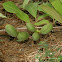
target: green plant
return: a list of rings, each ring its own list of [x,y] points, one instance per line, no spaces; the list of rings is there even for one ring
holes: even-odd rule
[[[61,55],[57,57],[60,58],[58,60],[59,62],[62,61],[62,56]]]
[[[0,40],[0,42],[4,41],[5,40]]]
[[[53,7],[62,15],[62,4],[60,0],[54,0],[56,1],[52,0],[49,0]]]
[[[62,60],[62,56],[60,55],[58,57],[56,57],[56,54],[58,54],[58,52],[61,48],[56,48],[57,46],[53,45],[51,48],[50,45],[46,43],[46,41],[40,41],[38,45],[39,45],[39,50],[38,50],[38,54],[36,55],[36,57],[34,57],[39,60],[39,62],[60,62]],[[53,48],[56,48],[57,52],[56,51],[53,51]],[[42,50],[42,49],[44,49]],[[44,50],[44,51],[43,51]],[[42,54],[41,54],[42,53]]]
[[[59,10],[56,9],[56,6],[53,5],[53,6],[50,3],[47,2],[47,3],[43,3],[43,4],[39,5],[40,4],[40,2],[33,2],[31,1],[30,3],[29,0],[24,0],[23,4],[21,5],[21,8],[22,8],[26,10],[35,18],[35,23],[33,24],[30,22],[29,17],[28,15],[18,8],[13,2],[10,1],[3,3],[3,6],[5,10],[11,13],[15,13],[17,17],[19,17],[20,19],[23,20],[24,22],[26,22],[26,26],[28,30],[35,33],[33,33],[32,38],[33,38],[33,40],[37,41],[39,39],[39,34],[37,33],[46,34],[49,33],[52,29],[53,28],[53,25],[49,21],[44,19],[44,20],[39,21],[40,19],[44,18],[44,17],[49,16],[51,17],[52,19],[56,19],[58,21],[62,23],[62,17],[60,13],[62,13],[60,12],[60,13],[56,12],[59,11]],[[24,39],[25,37],[23,37],[23,40],[21,36],[22,36],[22,34],[19,33],[18,31],[18,34],[16,32],[14,33],[13,34],[15,35],[15,34],[17,34],[15,37],[17,37],[19,39],[20,42],[21,40],[23,41],[27,39]],[[11,25],[9,26],[7,25],[8,27],[10,27],[10,28],[6,28],[6,31],[9,35],[14,36],[12,35],[12,32],[8,31],[12,29]],[[37,18],[37,10],[40,11],[44,12],[45,14],[42,15],[41,16],[38,16],[38,18]],[[38,25],[43,25],[44,24],[44,25],[41,30],[38,30],[34,27]],[[60,11],[62,11],[62,9],[60,9]],[[21,39],[19,38],[20,35]],[[50,2],[53,0],[50,0]],[[34,35],[37,35],[34,37]],[[55,7],[53,8],[53,7]],[[10,29],[8,30],[8,29]],[[25,36],[23,35],[23,36]],[[28,38],[29,36],[27,38]],[[61,4],[62,5],[62,4]],[[62,6],[61,6],[62,7]],[[58,7],[57,8],[58,8]],[[56,11],[57,10],[57,11]]]

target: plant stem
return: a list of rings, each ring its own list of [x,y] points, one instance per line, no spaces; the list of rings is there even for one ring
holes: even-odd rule
[[[55,31],[59,32],[62,31],[62,26],[58,26],[60,27],[53,27],[53,32],[57,32]],[[0,29],[0,35],[8,35],[5,30],[6,29],[2,29],[1,31]],[[28,29],[25,27],[23,28],[15,28],[19,31],[26,30]],[[41,29],[43,27],[34,27],[37,29]]]

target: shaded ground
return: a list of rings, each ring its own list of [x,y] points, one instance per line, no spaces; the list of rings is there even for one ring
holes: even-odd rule
[[[29,61],[34,62],[35,62],[35,59],[33,58],[35,58],[37,53],[39,53],[37,51],[39,50],[39,46],[37,45],[38,43],[33,45],[32,47],[32,40],[29,39],[27,42],[23,43],[18,43],[14,40],[10,40],[10,38],[4,36],[0,36],[0,39],[4,41],[0,41],[0,58],[1,62],[3,61],[4,62],[31,62]],[[57,46],[62,47],[62,34],[61,36],[62,32],[58,32],[60,33],[53,33],[49,35],[43,36],[41,35],[40,41],[46,41],[47,39],[47,43],[52,46],[52,45],[56,45]],[[62,49],[58,52],[59,53],[55,55],[57,56],[62,55]],[[54,49],[53,48],[53,50],[54,50]]]

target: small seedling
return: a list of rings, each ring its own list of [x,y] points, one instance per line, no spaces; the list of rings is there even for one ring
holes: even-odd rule
[[[51,49],[56,48],[57,46],[53,45],[51,48],[50,45],[46,43],[46,41],[40,41],[39,44],[38,44],[40,49],[38,50],[38,53],[35,58],[39,60],[39,62],[60,62],[62,60],[62,56],[60,55],[58,57],[56,57],[56,54],[58,54],[58,51],[60,51],[61,48],[60,49],[57,48],[56,50],[58,50],[58,51],[54,51]],[[42,49],[44,49],[42,50]],[[44,51],[43,50],[44,50]],[[42,53],[42,54],[41,53]]]
[[[33,35],[32,35],[33,40],[37,41],[37,40],[39,40],[39,37],[40,37],[39,34],[48,34],[52,29],[53,28],[53,25],[49,21],[44,19],[44,20],[39,21],[41,19],[47,16],[50,16],[52,19],[56,19],[58,21],[62,23],[62,17],[60,13],[58,13],[60,11],[56,9],[56,6],[53,5],[53,6],[51,4],[47,2],[47,3],[44,3],[40,5],[40,6],[38,2],[34,2],[35,3],[31,2],[31,3],[29,3],[29,0],[24,0],[24,2],[23,5],[21,7],[26,10],[35,18],[35,23],[33,24],[30,22],[29,17],[28,15],[18,8],[19,8],[12,2],[10,1],[3,3],[3,6],[5,10],[11,13],[13,13],[16,14],[16,16],[25,22],[26,22],[26,27],[27,27],[27,29],[32,32],[33,32]],[[16,31],[16,29],[12,25],[9,25],[10,24],[6,25],[5,29],[7,33],[8,33],[10,36],[17,37],[19,41],[20,40],[20,41],[24,41],[24,40],[28,39],[29,35],[27,32],[21,32],[20,34],[19,32]],[[47,13],[42,16],[38,16],[38,18],[37,18],[37,9],[38,11],[42,11],[42,12]],[[35,28],[36,25],[42,25],[42,24],[45,24],[42,28],[42,29],[38,30]],[[55,7],[55,9],[53,7]],[[38,19],[36,20],[36,18]],[[52,3],[51,1],[50,2]],[[57,7],[57,8],[59,8]],[[22,37],[22,36],[24,36]],[[55,0],[56,1],[56,0]],[[58,1],[58,0],[57,0]],[[61,4],[62,5],[62,4]],[[33,10],[33,11],[32,11]],[[57,10],[57,11],[56,11]],[[62,11],[62,10],[61,11]],[[58,12],[57,11],[58,11]]]
[[[58,56],[58,61],[61,62],[62,60],[62,56],[60,56],[62,55]]]

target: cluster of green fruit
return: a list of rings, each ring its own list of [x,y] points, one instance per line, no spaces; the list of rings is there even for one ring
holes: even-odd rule
[[[32,37],[33,40],[35,41],[39,40],[40,36],[40,34],[46,34],[50,32],[52,30],[53,26],[51,23],[49,23],[43,26],[41,30],[36,30],[35,26],[29,22],[30,23],[26,23],[26,26],[29,31],[33,32]],[[10,36],[15,37],[17,37],[19,42],[26,40],[29,38],[29,33],[27,32],[18,32],[12,25],[8,24],[5,26],[6,33],[7,32]]]

